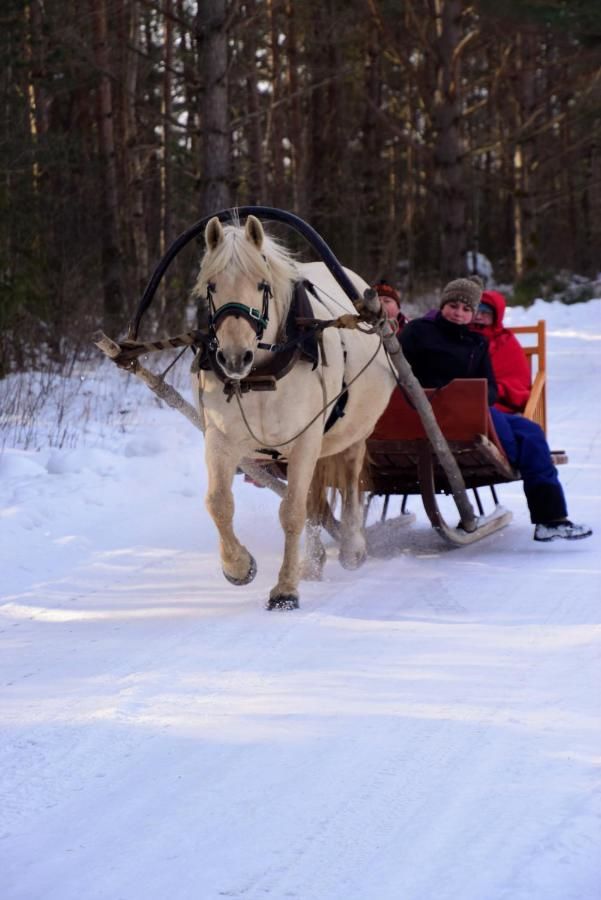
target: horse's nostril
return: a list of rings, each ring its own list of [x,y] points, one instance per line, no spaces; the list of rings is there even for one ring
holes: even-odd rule
[[[250,365],[251,361],[253,360],[254,354],[251,350],[247,350],[244,354],[243,357],[243,364],[246,365]]]

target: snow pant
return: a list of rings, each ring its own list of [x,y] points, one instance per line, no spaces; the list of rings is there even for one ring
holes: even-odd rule
[[[567,508],[563,490],[558,478],[557,470],[553,464],[549,447],[542,429],[535,423],[519,415],[504,413],[491,407],[491,414],[497,434],[511,464],[518,469],[521,475],[532,524],[547,523],[567,516]]]

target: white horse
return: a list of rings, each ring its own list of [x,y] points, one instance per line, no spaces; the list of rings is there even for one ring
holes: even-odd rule
[[[234,584],[246,584],[254,578],[257,564],[246,547],[241,544],[233,529],[234,505],[232,481],[242,458],[270,458],[257,452],[262,448],[275,448],[287,462],[287,491],[280,507],[280,521],[285,534],[285,550],[277,582],[270,593],[267,609],[298,607],[298,583],[301,576],[300,538],[308,516],[315,526],[323,494],[316,471],[318,460],[332,461],[341,495],[340,562],[350,569],[362,564],[366,554],[359,478],[364,458],[366,440],[386,406],[395,383],[378,336],[358,330],[324,329],[317,366],[302,358],[277,382],[275,390],[238,392],[247,377],[255,375],[275,357],[273,351],[258,346],[282,343],[295,281],[306,279],[314,285],[319,299],[311,295],[312,316],[321,320],[355,312],[353,305],[323,263],[298,264],[284,247],[266,235],[259,220],[249,215],[245,225],[222,225],[217,217],[210,220],[205,230],[206,248],[194,292],[207,306],[215,338],[213,353],[221,374],[203,370],[193,376],[205,422],[205,449],[208,478],[206,506],[219,532],[222,567],[225,577]],[[325,554],[315,527],[309,531],[313,576],[319,577]],[[348,387],[345,412],[326,433],[323,429],[337,396]],[[362,279],[346,270],[361,294],[367,285]],[[229,397],[224,392],[224,382],[230,386]]]

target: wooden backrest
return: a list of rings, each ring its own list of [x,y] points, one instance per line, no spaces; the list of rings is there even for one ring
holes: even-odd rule
[[[448,440],[463,441],[472,441],[479,434],[489,436],[490,429],[487,399],[487,379],[456,379],[444,387],[437,390],[426,389],[434,414],[443,433]],[[426,435],[420,417],[403,392],[397,387],[393,392],[389,405],[377,423],[371,438],[377,440],[414,440],[425,439]]]
[[[525,417],[539,424],[546,435],[547,425],[546,400],[546,322],[540,319],[536,325],[526,326],[515,326],[510,329],[518,338],[529,361],[532,380],[532,387],[531,394],[523,413]]]
[[[509,328],[518,338],[529,361],[533,381],[539,371],[546,372],[546,324],[544,320],[539,320],[536,325],[520,326],[516,326]]]

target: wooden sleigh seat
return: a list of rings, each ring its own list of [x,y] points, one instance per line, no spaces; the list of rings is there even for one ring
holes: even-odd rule
[[[487,404],[487,384],[485,379],[458,379],[438,390],[425,390],[439,425],[456,459],[468,488],[475,488],[490,484],[519,480],[519,473],[509,464],[495,431]],[[431,463],[436,493],[448,493],[448,482],[433,453],[419,416],[398,387],[393,393],[390,403],[377,425],[368,442],[368,474],[366,487],[374,494],[414,494],[422,492],[423,467]]]

